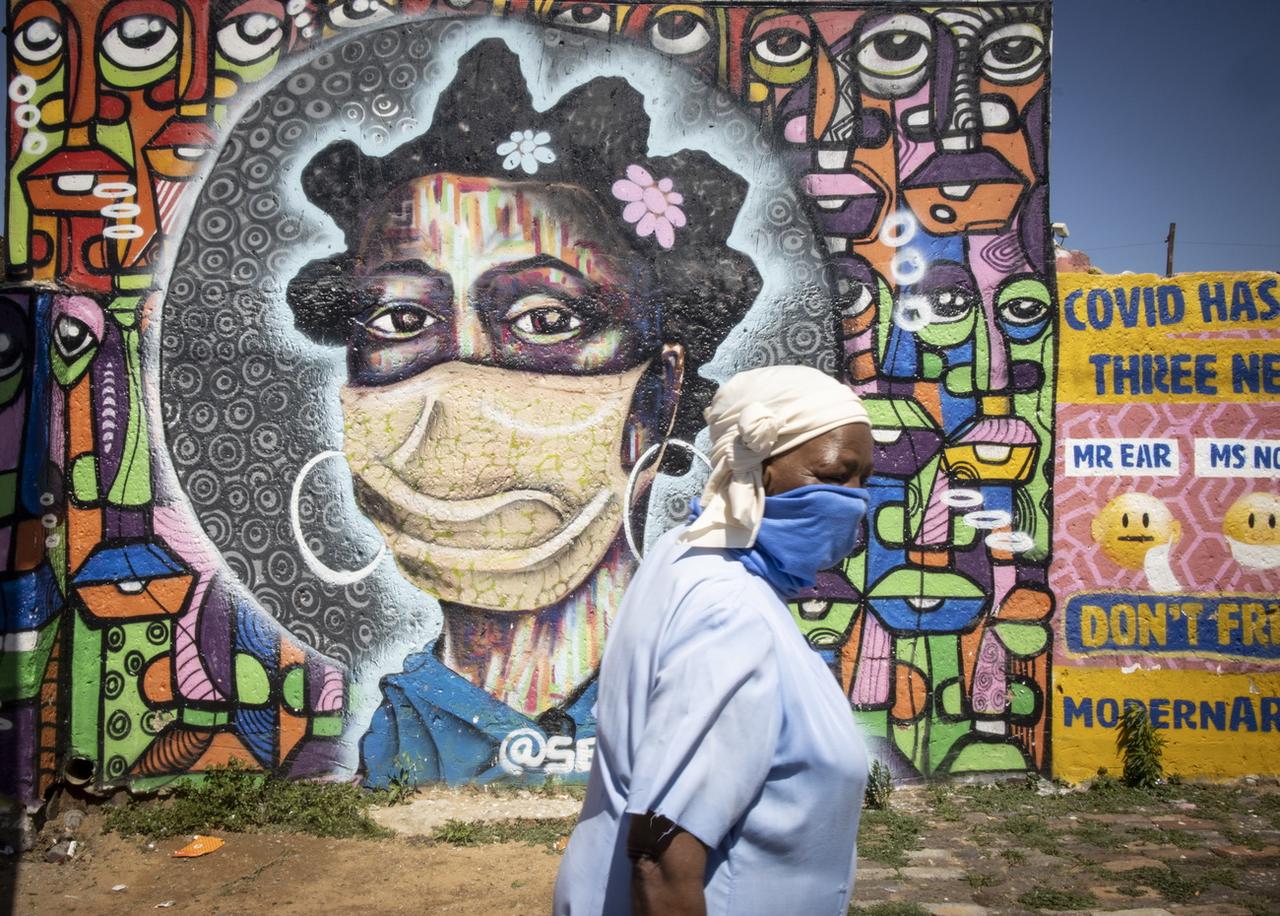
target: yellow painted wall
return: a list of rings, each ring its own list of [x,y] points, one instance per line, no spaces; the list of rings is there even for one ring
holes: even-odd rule
[[[1050,585],[1056,598],[1051,754],[1053,774],[1072,781],[1091,778],[1102,766],[1119,773],[1115,725],[1127,702],[1142,702],[1166,743],[1165,772],[1202,779],[1280,773],[1280,524],[1280,449],[1280,274],[1253,272],[1184,274],[1180,276],[1060,274],[1060,337],[1055,425],[1054,530]]]
[[[1115,717],[1127,701],[1141,701],[1167,743],[1164,755],[1165,773],[1187,777],[1217,778],[1273,773],[1280,769],[1280,670],[1242,674],[1220,674],[1204,670],[1135,670],[1126,674],[1122,668],[1072,667],[1058,665],[1054,671],[1053,768],[1055,776],[1071,781],[1089,779],[1103,766],[1118,776],[1122,764],[1115,748]]]

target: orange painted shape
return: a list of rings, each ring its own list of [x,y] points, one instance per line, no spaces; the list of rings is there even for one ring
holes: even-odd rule
[[[924,710],[928,689],[925,677],[919,669],[901,662],[896,662],[894,668],[895,683],[894,702],[891,712],[892,717],[901,722],[911,721],[921,716]]]
[[[142,691],[144,699],[148,702],[154,704],[164,704],[171,703],[174,698],[173,692],[171,656],[166,653],[158,656],[149,663],[144,670],[142,680]]]
[[[90,382],[90,373],[85,373],[69,392],[67,402],[67,422],[69,429],[69,458],[73,459],[83,454],[94,452],[94,444],[92,428],[92,412]]]
[[[821,137],[827,129],[834,112],[838,88],[838,82],[831,64],[826,55],[818,55],[816,62],[816,87],[813,117],[813,137]]]
[[[1052,609],[1052,599],[1047,593],[1026,587],[1019,587],[1012,590],[998,608],[996,616],[1003,620],[1014,620],[1037,621],[1048,617]]]
[[[45,553],[44,540],[46,536],[45,531],[39,519],[29,519],[18,523],[15,534],[15,570],[19,572],[29,571],[37,567],[44,557]]]
[[[301,740],[306,736],[307,728],[307,717],[295,715],[281,708],[278,715],[278,732],[279,746],[277,764],[282,764]]]
[[[305,663],[305,655],[301,648],[300,648],[286,638],[282,637],[281,642],[279,666],[283,670],[293,665],[301,665]]]
[[[102,512],[98,509],[81,509],[69,503],[66,508],[66,523],[68,564],[70,572],[74,575],[87,558],[102,540],[103,534]]]
[[[908,562],[918,566],[933,568],[949,568],[951,564],[949,551],[943,550],[924,551],[920,550],[911,550],[907,552]]]
[[[253,770],[261,769],[258,762],[239,738],[229,731],[218,731],[214,736],[208,747],[189,769],[193,771],[202,771],[218,767],[225,767],[235,762]]]
[[[107,583],[79,587],[77,590],[88,611],[95,617],[102,619],[124,619],[135,620],[151,618],[163,618],[180,612],[193,582],[193,576],[186,574],[153,580],[139,593],[129,594],[120,590],[119,583]]]

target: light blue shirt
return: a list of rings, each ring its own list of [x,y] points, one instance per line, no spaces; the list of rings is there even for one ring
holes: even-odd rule
[[[689,549],[677,541],[683,526],[665,534],[646,556],[628,589],[610,633],[600,672],[596,714],[598,743],[582,812],[564,855],[556,886],[554,912],[559,916],[629,915],[631,863],[625,852],[629,818],[652,810],[679,825],[710,848],[705,883],[707,914],[742,916],[795,913],[844,915],[853,885],[856,833],[868,769],[865,751],[847,700],[819,656],[810,649],[777,593],[724,550]]]

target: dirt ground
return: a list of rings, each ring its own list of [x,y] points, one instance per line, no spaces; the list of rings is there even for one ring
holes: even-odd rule
[[[851,913],[867,916],[977,916],[1068,911],[1146,916],[1263,916],[1280,913],[1280,792],[1273,786],[1187,788],[1158,798],[1066,793],[1047,787],[1000,788],[918,789],[895,791],[891,811],[864,812],[857,888]],[[11,911],[20,914],[134,914],[155,909],[206,914],[375,913],[490,914],[548,912],[559,856],[545,841],[457,847],[432,834],[447,820],[490,821],[513,817],[559,818],[577,808],[574,799],[499,798],[435,791],[377,814],[378,820],[402,833],[392,839],[338,840],[288,834],[221,833],[225,847],[201,858],[183,860],[170,857],[189,837],[152,841],[102,833],[102,812],[92,812],[76,832],[78,853],[63,865],[44,861],[50,837],[21,859],[0,860],[0,905],[11,900]]]

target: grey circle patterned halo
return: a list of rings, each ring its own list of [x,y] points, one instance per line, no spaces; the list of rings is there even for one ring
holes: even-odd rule
[[[752,365],[786,362],[835,367],[834,320],[813,235],[786,170],[761,138],[753,118],[728,98],[670,66],[654,67],[648,52],[594,41],[548,46],[537,28],[495,20],[413,20],[357,34],[304,60],[247,104],[202,183],[167,284],[158,342],[160,419],[171,478],[240,587],[300,640],[347,666],[358,666],[398,645],[424,642],[438,625],[438,606],[399,577],[390,561],[356,584],[335,587],[314,576],[294,541],[288,517],[290,492],[303,466],[319,452],[340,447],[341,425],[337,393],[346,376],[340,350],[314,345],[294,328],[284,290],[303,263],[342,248],[342,233],[301,193],[300,174],[317,152],[338,138],[354,141],[367,155],[380,156],[427,130],[441,87],[454,77],[458,58],[482,38],[500,37],[521,59],[539,108],[597,76],[620,76],[645,89],[652,153],[667,155],[682,149],[702,149],[751,183],[729,243],[754,259],[765,285],[747,317],[732,330],[703,374],[717,381]],[[358,570],[380,551],[381,539],[356,506],[346,470],[337,462],[323,462],[302,481],[298,520],[311,553],[332,569]],[[660,481],[650,500],[649,527],[660,530],[678,521],[699,485],[700,469],[683,479]]]

